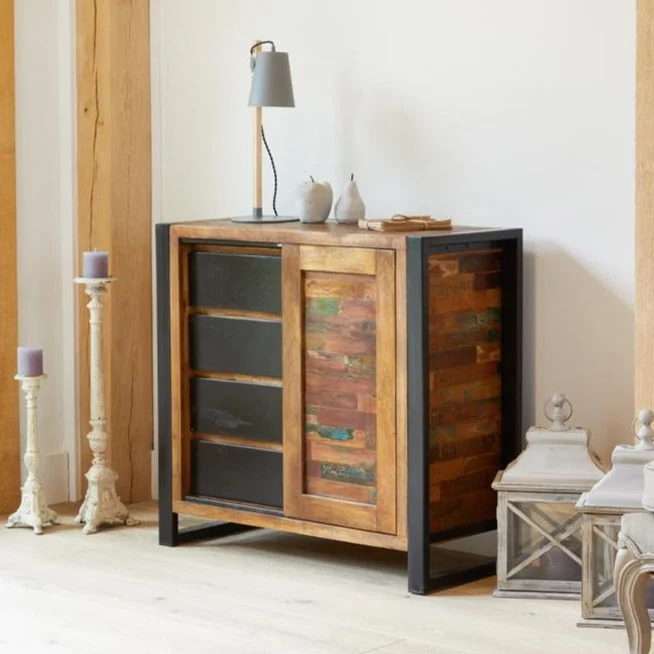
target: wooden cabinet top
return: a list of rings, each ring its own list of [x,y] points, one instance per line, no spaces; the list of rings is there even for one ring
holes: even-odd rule
[[[517,235],[521,231],[494,228],[463,226],[456,226],[450,231],[432,231],[382,232],[367,231],[359,228],[355,225],[348,225],[331,222],[317,224],[293,223],[266,224],[238,223],[232,222],[228,219],[209,220],[175,223],[172,227],[172,236],[182,239],[224,240],[246,242],[269,243],[286,243],[312,245],[335,245],[347,247],[381,248],[404,250],[408,238],[436,238],[446,243],[450,241],[481,241],[500,236],[506,237],[508,232],[513,232]]]

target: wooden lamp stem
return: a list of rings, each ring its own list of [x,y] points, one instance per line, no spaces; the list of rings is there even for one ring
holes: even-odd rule
[[[253,177],[254,181],[253,194],[253,217],[261,217],[263,213],[262,188],[262,143],[261,138],[262,116],[262,107],[254,107],[253,120],[253,160],[254,172]],[[261,45],[254,50],[255,56],[261,49]],[[260,42],[260,40],[255,40],[255,44]]]

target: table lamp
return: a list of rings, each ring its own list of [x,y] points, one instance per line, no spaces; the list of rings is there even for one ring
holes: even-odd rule
[[[252,215],[233,218],[233,222],[261,223],[298,221],[299,217],[285,216],[278,216],[276,208],[277,182],[277,174],[272,154],[267,142],[262,124],[262,107],[295,107],[288,53],[277,51],[273,41],[256,41],[250,50],[250,64],[252,75],[249,105],[254,108],[253,125],[253,141],[254,191]],[[274,178],[273,209],[274,215],[263,215],[262,186],[262,140],[270,159]],[[268,51],[262,50],[263,45],[269,45],[272,49]]]

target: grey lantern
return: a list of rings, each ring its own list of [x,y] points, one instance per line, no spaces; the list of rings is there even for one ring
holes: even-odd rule
[[[577,506],[582,515],[583,547],[582,590],[582,618],[578,626],[622,627],[622,616],[618,606],[614,588],[613,570],[617,552],[621,518],[623,514],[642,511],[642,498],[644,486],[643,472],[645,464],[654,461],[654,432],[651,427],[654,413],[649,409],[640,411],[634,423],[638,421],[642,424],[636,435],[639,441],[638,445],[617,445],[612,453],[612,469],[580,499]],[[649,600],[650,616],[654,618],[654,601]]]
[[[590,489],[603,475],[596,456],[588,449],[589,433],[587,429],[566,427],[565,423],[572,416],[572,406],[563,394],[555,394],[545,406],[545,414],[551,421],[550,428],[532,427],[526,433],[527,446],[520,456],[494,479],[493,488],[498,491],[498,538],[497,587],[493,595],[500,597],[526,597],[579,599],[581,590],[582,566],[581,516],[574,506],[582,493]],[[547,410],[550,405],[552,409],[550,418]]]

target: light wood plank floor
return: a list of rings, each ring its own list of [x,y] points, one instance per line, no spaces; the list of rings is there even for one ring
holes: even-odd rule
[[[251,532],[228,539],[175,548],[157,546],[156,515],[151,505],[136,505],[133,512],[145,522],[136,528],[119,527],[85,537],[73,522],[70,508],[62,526],[49,530],[39,538],[26,529],[0,530],[0,652],[91,654],[99,653],[252,654],[374,653],[379,654],[500,654],[564,653],[622,654],[628,650],[623,630],[581,629],[575,626],[579,611],[577,602],[492,599],[493,578],[427,597],[412,596],[406,592],[405,563],[403,554],[266,531]]]

